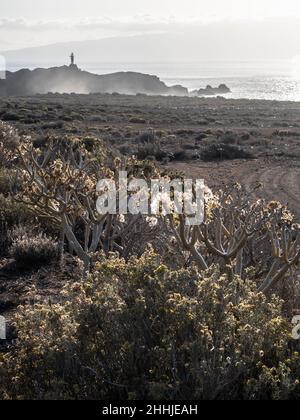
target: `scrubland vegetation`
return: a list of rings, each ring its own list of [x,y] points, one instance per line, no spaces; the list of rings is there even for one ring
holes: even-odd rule
[[[0,300],[0,311],[9,321],[8,338],[0,349],[0,399],[7,399],[256,399],[300,399],[300,342],[292,339],[292,319],[300,307],[299,261],[300,251],[298,220],[284,204],[258,193],[260,185],[245,189],[238,183],[208,192],[205,205],[205,219],[201,226],[187,227],[184,216],[155,217],[99,215],[96,210],[96,182],[102,178],[118,179],[120,170],[126,169],[129,175],[146,179],[184,176],[170,171],[170,162],[184,161],[191,150],[201,162],[239,159],[251,161],[257,157],[264,140],[249,132],[236,134],[222,132],[213,143],[211,139],[220,128],[207,128],[200,131],[178,130],[169,133],[157,128],[140,130],[134,138],[128,136],[128,146],[135,144],[134,157],[125,141],[99,140],[96,131],[63,126],[79,116],[65,115],[56,127],[24,109],[16,111],[31,135],[30,124],[40,123],[38,134],[28,138],[24,126],[17,131],[6,123],[0,124],[0,290],[5,299]],[[16,122],[14,109],[9,108],[0,118]],[[131,115],[131,124],[144,124],[145,115]],[[296,142],[298,136],[271,131],[270,137],[288,136]],[[57,109],[48,105],[49,115]],[[120,137],[126,136],[124,126]],[[168,150],[173,140],[173,151]]]

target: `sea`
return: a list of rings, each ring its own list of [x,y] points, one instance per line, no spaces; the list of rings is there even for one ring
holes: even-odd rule
[[[77,63],[80,68],[97,74],[105,74],[123,71],[129,71],[140,72],[157,76],[168,85],[182,85],[186,87],[191,91],[210,85],[214,87],[224,83],[231,89],[231,93],[221,96],[234,99],[254,99],[288,101],[300,101],[300,56],[289,60],[232,61],[209,61],[187,62],[162,62],[158,63],[152,62],[81,62]],[[29,62],[31,63],[13,63],[9,65],[8,70],[15,71],[21,68],[49,67],[62,64]]]

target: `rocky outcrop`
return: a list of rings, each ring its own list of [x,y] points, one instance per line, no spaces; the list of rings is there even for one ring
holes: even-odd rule
[[[186,96],[189,94],[187,89],[181,86],[177,86],[169,87],[157,77],[150,75],[133,72],[122,72],[105,75],[97,75],[81,70],[75,65],[45,69],[38,69],[32,70],[24,69],[13,73],[8,71],[6,75],[6,80],[0,80],[0,96],[7,96],[13,95],[20,96],[51,93],[79,93],[83,94],[96,93],[109,93],[132,94],[163,95]]]
[[[229,88],[224,84],[222,84],[218,87],[214,88],[208,84],[206,88],[193,91],[192,94],[194,96],[212,96],[226,94],[231,92],[230,88]]]

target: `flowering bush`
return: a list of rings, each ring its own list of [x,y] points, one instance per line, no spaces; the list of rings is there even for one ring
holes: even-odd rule
[[[249,281],[243,281],[236,275],[232,280],[226,275],[221,275],[216,266],[200,274],[198,267],[170,269],[160,257],[150,249],[139,259],[133,257],[127,262],[112,254],[108,260],[104,255],[99,255],[99,261],[91,276],[64,288],[61,304],[40,303],[21,308],[15,320],[16,327],[19,333],[15,348],[1,358],[1,389],[3,398],[38,399],[231,399],[295,398],[300,396],[299,377],[299,354],[289,351],[290,325],[281,315],[282,302],[275,296],[268,299]]]

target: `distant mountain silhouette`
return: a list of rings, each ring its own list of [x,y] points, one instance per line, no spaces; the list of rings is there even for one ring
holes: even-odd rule
[[[54,64],[63,65],[67,56],[73,51],[82,63],[109,63],[113,62],[132,63],[151,63],[207,61],[224,61],[290,59],[300,54],[300,43],[299,18],[279,20],[275,19],[261,20],[257,19],[246,21],[244,19],[217,21],[209,23],[181,26],[175,26],[161,32],[127,36],[118,36],[93,40],[73,41],[9,51],[0,52],[6,59],[9,66],[13,67],[15,63],[38,63],[39,66],[48,67]],[[277,30],[284,25],[285,31]]]
[[[75,65],[71,65],[44,69],[41,68],[33,70],[23,69],[16,72],[7,72],[6,76],[6,80],[0,80],[0,96],[45,94],[50,92],[55,93],[81,93],[85,94],[94,93],[112,93],[129,94],[170,95],[183,96],[188,95],[188,89],[181,86],[177,86],[169,87],[156,76],[132,72],[122,72],[105,75],[97,75],[86,71],[82,71]]]

